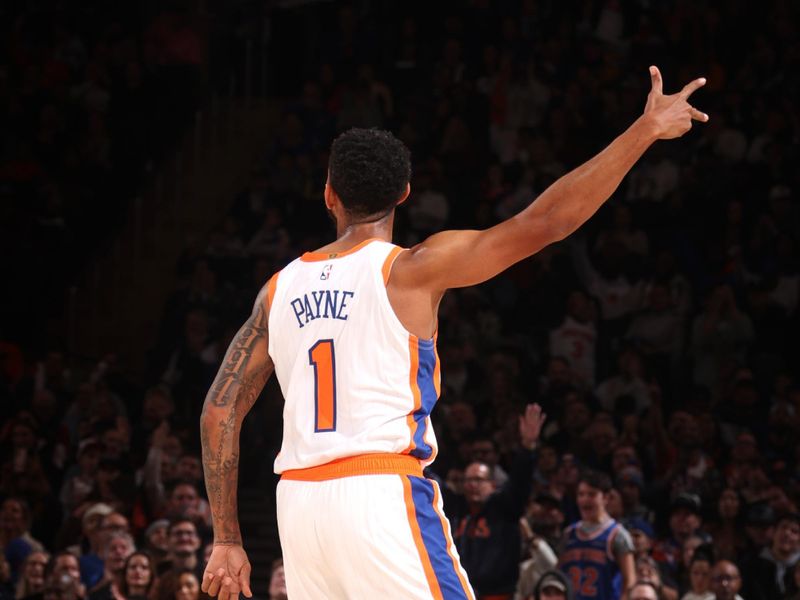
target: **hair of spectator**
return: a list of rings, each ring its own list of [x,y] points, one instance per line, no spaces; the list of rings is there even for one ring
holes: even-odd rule
[[[171,533],[174,528],[179,525],[183,523],[191,523],[197,533],[197,523],[193,518],[188,517],[179,516],[170,520],[167,531]]]
[[[136,544],[133,538],[129,533],[121,531],[115,531],[109,535],[105,545],[105,553],[107,553],[110,547],[112,542],[117,539],[123,539],[129,544],[131,549],[135,551],[136,549]]]
[[[329,161],[329,177],[330,185],[340,199],[348,214],[357,218],[388,214],[402,196],[411,178],[411,165],[410,152],[407,147],[390,132],[384,130],[353,128],[339,135],[332,144]]]
[[[644,580],[637,580],[634,584],[630,589],[631,594],[635,588],[642,586],[648,587],[654,590],[658,598],[662,598],[658,588],[655,584],[650,581]]]
[[[583,483],[591,487],[599,490],[604,494],[608,494],[611,490],[613,486],[610,477],[605,473],[591,469],[584,469],[581,473],[578,480],[578,484]]]

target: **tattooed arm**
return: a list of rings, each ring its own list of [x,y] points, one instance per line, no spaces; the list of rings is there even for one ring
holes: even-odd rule
[[[249,583],[250,565],[244,552],[238,518],[237,493],[240,430],[244,418],[258,397],[274,368],[268,353],[268,313],[266,287],[259,294],[251,315],[232,340],[218,373],[205,399],[201,419],[201,440],[205,481],[212,513],[214,536],[214,548],[203,577],[202,590],[213,596],[219,593],[220,600],[237,597],[240,590],[247,596],[251,596]]]

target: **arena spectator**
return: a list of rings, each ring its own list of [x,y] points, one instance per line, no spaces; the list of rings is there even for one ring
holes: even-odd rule
[[[169,547],[169,536],[168,531],[170,522],[166,519],[159,519],[150,523],[144,533],[144,546],[143,550],[151,556],[155,564],[159,566],[168,559]]]
[[[717,504],[717,520],[705,526],[713,541],[715,555],[721,559],[734,560],[744,550],[745,539],[742,529],[743,524],[742,509],[742,502],[736,491],[731,488],[726,488],[721,491]]]
[[[203,566],[200,562],[197,554],[201,546],[201,542],[194,520],[182,517],[171,521],[168,530],[169,550],[167,563],[171,571],[184,570],[190,570],[196,574],[201,573]]]
[[[534,461],[533,450],[537,444],[542,426],[546,418],[538,405],[529,405],[518,423],[521,446],[506,484],[497,488],[488,466],[483,463],[470,463],[464,474],[464,498],[453,497],[445,499],[445,504],[449,505],[449,517],[453,523],[453,538],[463,565],[477,594],[502,596],[510,599],[515,589],[519,575],[520,549],[521,545],[519,525],[530,491],[531,477]]]
[[[44,547],[39,541],[32,537],[29,531],[31,520],[30,510],[26,501],[17,497],[11,497],[4,500],[0,508],[0,531],[5,558],[10,566],[12,579],[16,580],[17,574],[25,557],[32,551],[43,551]]]
[[[21,565],[19,578],[16,585],[15,598],[19,600],[23,598],[28,598],[42,592],[45,586],[45,571],[49,561],[49,553],[42,551],[33,551],[26,556]]]
[[[190,569],[179,569],[167,573],[160,578],[158,582],[155,594],[156,600],[207,600],[208,596],[201,591],[199,581],[196,574]]]
[[[606,508],[611,487],[610,479],[602,472],[586,471],[578,478],[577,499],[581,520],[567,527],[559,553],[559,567],[571,580],[576,599],[600,597],[612,598],[627,594],[634,581],[633,543],[628,532],[618,523],[609,516]]]
[[[274,559],[271,568],[268,593],[269,595],[269,600],[287,600],[287,594],[284,570],[282,559]]]
[[[124,573],[119,586],[119,591],[121,596],[127,600],[139,600],[149,598],[156,579],[156,569],[152,559],[148,553],[139,551],[135,551],[126,558],[123,573]]]
[[[681,600],[714,600],[714,595],[711,591],[711,579],[712,561],[711,557],[706,554],[696,553],[689,566],[689,589],[681,598]]]
[[[550,522],[545,528],[559,535],[563,521],[563,513],[558,517],[560,524],[553,526],[553,513],[559,510],[551,511],[553,501],[558,506],[558,500],[551,497],[546,499],[540,495],[530,505],[526,515],[522,518],[520,523],[524,544],[528,547],[527,554],[523,554],[524,559],[519,567],[519,577],[514,598],[528,598],[534,593],[542,577],[548,572],[553,573],[558,561],[552,545],[543,537],[537,534],[532,526],[537,526],[538,531],[542,530],[541,521]],[[539,520],[538,515],[548,515],[543,519]],[[550,504],[548,509],[543,504]]]
[[[677,600],[678,596],[678,590],[670,584],[664,581],[661,574],[658,563],[650,556],[641,556],[636,558],[635,565],[636,581],[648,583],[658,592],[658,597],[664,600]]]
[[[65,550],[56,554],[52,560],[51,573],[55,579],[63,584],[68,584],[72,589],[76,598],[81,599],[86,598],[87,594],[86,587],[81,583],[80,572],[80,564],[79,557],[70,551]]]
[[[630,592],[629,596],[629,600],[662,600],[663,596],[659,592],[657,587],[651,581],[640,580],[635,583]]]
[[[586,389],[593,389],[595,385],[596,342],[597,334],[594,322],[596,318],[596,311],[594,305],[584,291],[574,290],[570,294],[567,300],[566,314],[563,321],[559,327],[550,331],[549,338],[549,351],[551,356],[561,356],[568,360],[572,374],[576,377],[582,387]]]
[[[780,598],[786,596],[788,592],[794,589],[794,582],[793,573],[795,565],[800,561],[800,515],[792,513],[782,515],[777,518],[771,544],[763,548],[759,556],[746,563],[742,563],[742,570],[743,583],[742,590],[745,597],[755,600],[765,600],[771,598]]]
[[[720,560],[713,566],[711,577],[711,588],[714,595],[714,600],[743,600],[738,593],[741,588],[742,583],[740,573],[738,568],[734,563],[724,560]]]
[[[119,596],[122,584],[126,576],[125,566],[128,558],[137,550],[132,537],[123,531],[116,531],[107,536],[102,556],[104,568],[103,578],[90,590],[89,596],[90,600],[113,600]]]
[[[538,581],[532,595],[522,596],[514,600],[572,600],[574,596],[571,589],[569,580],[563,574],[558,571],[548,571]]]
[[[670,535],[656,544],[653,551],[653,557],[668,568],[671,575],[676,577],[681,561],[684,543],[699,532],[702,524],[701,509],[701,501],[697,495],[688,493],[681,493],[675,497],[670,506],[669,527]]]
[[[85,551],[80,555],[81,582],[90,590],[96,586],[102,578],[104,573],[104,566],[103,555],[107,539],[106,533],[102,528],[103,519],[113,512],[113,507],[103,503],[97,503],[88,507],[81,517],[83,540],[85,544]]]

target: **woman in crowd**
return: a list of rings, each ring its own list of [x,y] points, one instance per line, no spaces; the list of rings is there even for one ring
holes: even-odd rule
[[[713,600],[714,595],[710,590],[711,579],[710,579],[712,564],[708,555],[701,552],[696,552],[690,563],[689,570],[690,586],[689,590],[680,600]]]
[[[127,600],[142,600],[148,598],[150,593],[154,586],[155,576],[154,564],[150,555],[144,552],[138,551],[130,555],[125,562],[124,571],[124,575],[120,587],[120,593]]]

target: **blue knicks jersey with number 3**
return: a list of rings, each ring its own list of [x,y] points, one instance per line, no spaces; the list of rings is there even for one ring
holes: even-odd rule
[[[285,401],[283,417],[284,427],[281,451],[275,462],[275,472],[313,467],[346,457],[377,453],[410,454],[427,465],[436,457],[437,446],[429,415],[439,396],[440,384],[439,362],[434,340],[422,340],[409,333],[396,316],[388,298],[386,287],[394,260],[403,249],[384,241],[373,238],[339,254],[305,253],[274,276],[268,286],[269,318],[269,351]]]
[[[609,524],[590,536],[580,532],[577,522],[570,526],[566,532],[567,541],[558,566],[571,580],[576,600],[616,600],[621,597],[622,585],[622,577],[613,552],[613,542],[621,525],[612,519]]]

